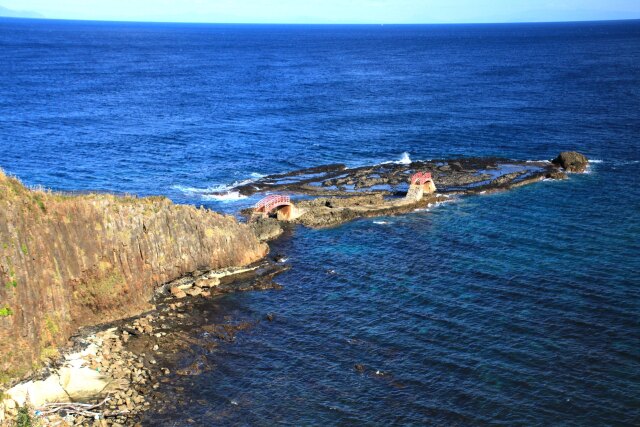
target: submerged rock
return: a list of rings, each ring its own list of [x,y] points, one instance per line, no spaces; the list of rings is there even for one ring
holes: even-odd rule
[[[547,173],[544,177],[548,179],[561,180],[568,179],[568,178],[567,174],[561,171],[554,171]]]
[[[588,159],[583,155],[577,152],[562,152],[551,162],[554,164],[560,166],[565,170],[569,172],[575,172],[580,173],[585,171],[588,165]]]
[[[274,262],[279,263],[283,263],[287,261],[288,259],[289,258],[284,255],[280,254],[276,254],[273,258]]]

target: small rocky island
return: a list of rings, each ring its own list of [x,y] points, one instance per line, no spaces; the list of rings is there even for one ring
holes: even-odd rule
[[[406,163],[385,163],[372,166],[349,168],[341,164],[327,165],[264,177],[252,183],[240,185],[232,190],[244,195],[253,195],[263,193],[280,193],[290,195],[297,211],[295,218],[285,217],[287,222],[297,223],[316,228],[331,227],[359,218],[405,214],[446,200],[453,195],[467,195],[493,193],[529,184],[546,179],[567,179],[567,172],[582,172],[588,167],[588,160],[583,155],[573,152],[564,152],[551,161],[521,161],[497,158],[468,158],[431,160]],[[260,240],[268,240],[278,235],[282,219],[275,209],[270,214],[255,215],[255,208],[249,208],[241,211],[252,226]],[[418,174],[428,174],[431,188],[420,192],[420,197],[415,197],[412,178]]]
[[[119,197],[107,194],[71,195],[25,188],[18,180],[0,172],[0,275],[0,338],[5,346],[0,356],[0,426],[12,425],[16,417],[38,418],[46,425],[136,425],[149,404],[171,404],[155,392],[160,382],[171,383],[171,375],[195,375],[207,368],[197,356],[187,368],[175,369],[175,354],[199,339],[194,331],[202,331],[222,342],[232,340],[236,333],[254,325],[231,320],[218,324],[209,320],[210,298],[229,292],[279,288],[273,277],[289,268],[276,257],[267,260],[268,246],[263,242],[277,237],[288,223],[318,228],[335,226],[358,218],[409,213],[456,195],[462,196],[502,191],[546,179],[567,179],[567,172],[584,173],[589,161],[580,153],[564,152],[551,161],[523,161],[495,158],[465,158],[382,164],[352,168],[341,165],[329,165],[265,177],[233,189],[245,195],[281,193],[283,198],[268,206],[243,210],[247,224],[205,209],[175,205],[165,198]],[[265,314],[264,322],[272,320],[274,315]],[[216,347],[209,341],[198,345]]]

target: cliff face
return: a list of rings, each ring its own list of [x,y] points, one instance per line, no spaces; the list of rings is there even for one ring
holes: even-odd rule
[[[266,255],[269,247],[258,242],[250,229],[233,218],[190,206],[175,205],[166,198],[141,198],[98,195],[70,196],[27,189],[17,180],[0,172],[0,344],[0,380],[21,375],[43,358],[54,353],[57,346],[66,342],[72,332],[78,327],[133,315],[147,309],[155,287],[196,270],[248,265]]]

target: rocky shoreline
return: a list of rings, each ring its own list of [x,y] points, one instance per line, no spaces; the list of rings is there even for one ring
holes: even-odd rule
[[[13,425],[13,420],[22,415],[33,417],[44,425],[80,425],[99,426],[141,425],[144,411],[152,405],[171,405],[171,400],[156,391],[161,383],[170,384],[172,376],[197,375],[208,367],[204,358],[195,355],[190,365],[177,368],[178,354],[193,345],[213,351],[217,341],[232,341],[236,333],[254,327],[253,323],[226,319],[222,322],[210,320],[212,302],[218,296],[231,292],[257,290],[280,289],[273,277],[290,268],[277,257],[243,267],[211,270],[197,270],[157,287],[149,310],[138,316],[100,325],[81,328],[71,339],[64,355],[49,359],[46,367],[19,383],[15,380],[1,393],[0,426]],[[292,223],[317,228],[332,227],[357,218],[404,214],[445,201],[452,195],[470,195],[501,191],[546,179],[566,179],[566,172],[584,172],[588,160],[577,153],[563,153],[551,162],[526,162],[503,159],[462,159],[380,165],[350,169],[337,164],[265,177],[255,183],[241,186],[236,189],[244,194],[279,191],[304,196],[297,203],[306,213]],[[439,191],[416,201],[402,200],[408,176],[418,170],[431,171]],[[260,218],[249,224],[258,241],[276,239],[291,224],[271,218]],[[196,331],[216,339],[201,340]],[[265,313],[265,320],[272,321],[272,315]],[[242,212],[249,217],[252,211]]]
[[[208,320],[207,313],[211,299],[232,292],[277,289],[281,287],[272,279],[290,267],[275,262],[267,261],[244,268],[194,272],[180,279],[170,282],[159,288],[154,299],[154,308],[138,316],[124,320],[82,329],[73,337],[65,353],[31,378],[3,392],[3,399],[0,408],[0,425],[8,425],[20,415],[21,408],[26,408],[41,425],[100,426],[140,425],[143,413],[152,403],[158,403],[164,398],[155,392],[162,383],[170,382],[171,375],[196,375],[207,367],[198,359],[188,366],[175,370],[177,353],[196,343],[212,350],[215,345],[211,340],[197,340],[194,330],[205,331],[217,340],[231,341],[236,333],[253,326],[245,322],[234,322],[232,318],[220,324]]]

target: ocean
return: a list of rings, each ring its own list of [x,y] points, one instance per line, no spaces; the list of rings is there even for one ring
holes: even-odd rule
[[[640,416],[640,21],[539,24],[386,26],[297,26],[150,24],[0,19],[0,167],[29,185],[67,191],[103,191],[141,195],[164,194],[176,202],[198,205],[233,214],[256,201],[230,192],[221,197],[206,195],[264,175],[336,162],[353,166],[408,159],[492,156],[532,160],[551,159],[561,151],[577,150],[591,159],[588,173],[571,175],[569,180],[543,182],[499,194],[462,198],[406,216],[360,220],[324,231],[296,227],[272,245],[272,253],[284,254],[293,268],[277,278],[283,290],[233,294],[214,300],[211,316],[252,321],[275,315],[210,352],[197,348],[183,354],[185,365],[197,354],[205,357],[210,368],[197,376],[175,377],[161,388],[175,397],[176,408],[153,408],[145,422],[150,425],[639,425]]]

